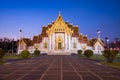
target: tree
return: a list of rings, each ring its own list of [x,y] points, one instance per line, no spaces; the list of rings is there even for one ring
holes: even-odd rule
[[[34,52],[34,55],[38,56],[40,54],[40,50],[36,49]]]
[[[120,51],[107,49],[105,51],[104,49],[103,55],[107,60],[108,63],[112,63],[115,57],[119,52]]]
[[[4,50],[6,52],[10,51],[11,50],[14,52],[16,52],[17,48],[17,41],[14,41],[14,39],[5,38],[1,38],[0,41],[0,49],[1,47],[3,51]]]
[[[28,58],[30,53],[29,52],[28,50],[23,50],[20,55],[23,57],[21,58]]]
[[[4,52],[0,47],[0,63],[2,61],[5,54],[5,50]]]
[[[91,58],[89,57],[93,56],[93,51],[91,50],[86,50],[85,49],[84,54],[87,58]]]
[[[80,55],[82,54],[82,50],[79,50],[77,51],[79,56]]]

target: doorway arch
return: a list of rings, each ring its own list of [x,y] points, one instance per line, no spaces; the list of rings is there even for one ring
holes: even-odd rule
[[[56,50],[63,50],[64,48],[63,40],[61,36],[60,35],[57,39],[56,37]]]

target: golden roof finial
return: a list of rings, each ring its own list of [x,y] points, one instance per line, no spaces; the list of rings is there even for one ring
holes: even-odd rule
[[[61,11],[59,11],[59,16],[61,16]]]

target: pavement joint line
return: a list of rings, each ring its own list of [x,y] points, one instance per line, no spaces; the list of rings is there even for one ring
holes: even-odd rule
[[[62,68],[62,54],[61,56],[61,80],[63,80],[63,74],[62,71],[63,73]]]
[[[20,69],[16,70],[8,75],[3,78],[5,78],[13,74],[18,71],[21,71],[19,70]],[[29,67],[28,65],[27,67]]]
[[[8,75],[3,78],[5,78],[13,74],[18,71],[22,71],[19,69],[15,71]],[[15,65],[16,64],[19,64],[19,60],[17,63],[15,61]],[[26,68],[25,66],[23,69]],[[29,66],[30,65],[26,66],[29,67]],[[14,63],[10,63],[13,64],[14,64]],[[23,61],[23,60],[22,59],[22,61]],[[21,67],[22,67],[22,66],[21,65]]]
[[[25,75],[18,79],[16,80],[21,80],[22,79],[33,71],[38,68],[41,64],[38,64],[40,65],[34,68],[29,72],[25,74]]]
[[[103,80],[100,76],[96,74],[86,67],[82,65],[84,64],[80,64],[79,62],[79,65],[83,66],[87,71],[88,69],[88,72],[92,73],[92,74],[101,80]]]
[[[67,59],[67,60],[74,70],[80,78],[82,80],[83,80],[82,76],[80,75],[79,74],[70,61],[70,60]]]
[[[37,80],[42,80],[45,78],[45,79],[49,79],[49,76],[47,78],[47,74],[48,76],[50,71],[50,74],[52,74],[52,70],[54,71],[55,69],[55,74],[58,69],[59,66],[59,68],[60,74],[56,74],[60,76],[58,77],[57,78],[55,75],[50,77],[52,79],[58,79],[63,80],[66,75],[66,74],[63,73],[66,72],[75,72],[71,74],[71,73],[67,75],[69,76],[74,75],[72,76],[77,76],[77,78],[75,77],[74,79],[79,79],[83,78],[82,80],[87,79],[89,80],[89,78],[91,79],[93,78],[94,80],[94,78],[98,80],[110,79],[115,80],[117,79],[118,80],[120,79],[119,72],[120,74],[120,71],[117,69],[112,68],[108,67],[102,65],[100,66],[94,63],[96,62],[94,61],[87,60],[83,59],[78,58],[80,57],[74,56],[68,56],[61,55],[57,56],[43,56],[36,58],[32,60],[18,61],[18,62],[5,65],[0,65],[0,77],[5,80],[9,80],[10,79],[15,80],[13,79],[19,80],[27,78],[32,77],[31,75],[33,75],[34,73],[32,74],[31,72],[35,72],[41,68],[40,70],[43,68],[44,68],[43,72],[41,73],[40,74],[40,77],[39,75],[35,76],[34,75],[33,78],[37,78]],[[35,73],[38,74],[42,71],[39,71],[38,72],[38,73]],[[41,76],[43,76],[43,78],[41,79]],[[37,68],[37,69],[34,68],[38,67]],[[45,70],[49,69],[48,70],[48,71]],[[50,64],[53,63],[52,65]],[[76,72],[77,70],[77,74]],[[83,71],[83,75],[82,73]],[[22,63],[24,64],[21,64]],[[30,64],[27,64],[28,63]],[[66,70],[67,69],[69,70]],[[80,77],[81,75],[81,78]]]
[[[52,61],[47,69],[42,75],[40,79],[41,80],[42,80],[45,75],[48,70],[49,72],[49,70],[55,61],[57,59],[55,58],[54,57],[53,61]]]

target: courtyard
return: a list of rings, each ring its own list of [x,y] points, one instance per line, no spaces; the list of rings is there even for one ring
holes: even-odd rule
[[[104,65],[99,64],[97,61],[93,61],[88,59],[81,58],[76,55],[42,55],[37,57],[29,59],[25,59],[8,63],[3,65],[0,65],[0,80],[119,80],[120,78],[120,71],[119,69],[115,69]]]

